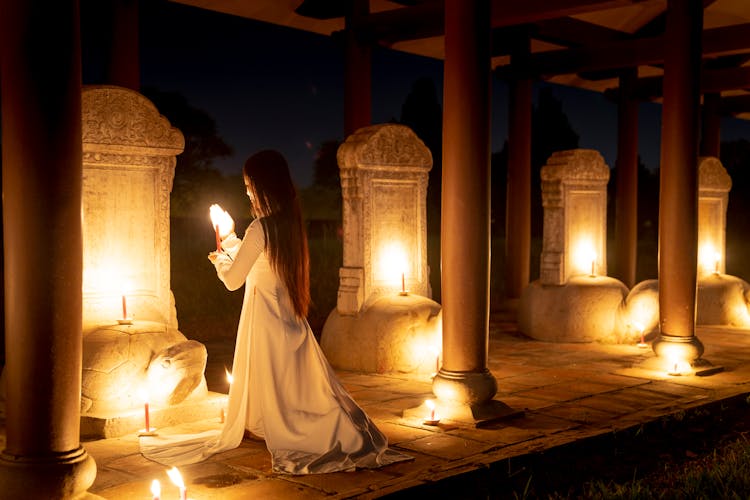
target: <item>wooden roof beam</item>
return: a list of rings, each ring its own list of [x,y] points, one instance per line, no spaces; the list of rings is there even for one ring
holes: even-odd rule
[[[644,65],[660,65],[664,60],[664,36],[628,40],[578,48],[557,50],[537,53],[530,56],[525,71],[530,75],[543,78],[555,75],[633,67]],[[750,23],[703,30],[703,56],[715,56],[750,52]],[[504,77],[512,70],[504,68],[498,68],[498,76]]]
[[[701,75],[701,85],[700,89],[702,94],[713,93],[719,93],[723,91],[743,89],[750,89],[750,67],[738,67],[734,68],[704,69]],[[633,96],[637,99],[643,101],[652,101],[662,97],[663,93],[663,77],[659,76],[645,77],[638,80],[633,89]],[[614,88],[606,90],[605,94],[608,98],[615,99],[620,89]]]
[[[444,35],[444,6],[442,0],[432,0],[410,7],[400,8],[369,14],[358,29],[364,30],[371,41],[388,45],[397,42]],[[633,5],[642,3],[657,2],[661,0],[527,0],[523,2],[509,2],[505,0],[492,0],[492,28],[514,26],[561,18],[572,15]]]

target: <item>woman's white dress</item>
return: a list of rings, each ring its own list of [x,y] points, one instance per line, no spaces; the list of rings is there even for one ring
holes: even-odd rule
[[[274,471],[295,474],[334,472],[363,467],[372,468],[412,458],[388,448],[387,439],[343,388],[321,350],[306,320],[296,318],[285,286],[272,269],[265,251],[265,238],[262,224],[257,219],[250,224],[242,241],[232,234],[222,243],[228,255],[219,255],[214,263],[219,277],[230,291],[245,285],[244,300],[237,333],[226,422],[220,433],[216,431],[195,435],[141,437],[141,452],[148,458],[167,465],[181,465],[198,462],[215,453],[235,448],[241,443],[245,429],[263,438],[271,454]]]

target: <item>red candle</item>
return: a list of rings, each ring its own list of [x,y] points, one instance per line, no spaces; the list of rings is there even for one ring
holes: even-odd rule
[[[127,319],[127,306],[126,297],[124,293],[122,296],[122,317],[123,319]]]
[[[149,409],[149,404],[147,400],[144,404],[145,427],[146,432],[150,432],[150,428]]]
[[[405,274],[403,271],[401,274],[402,290],[402,292],[405,292]]]
[[[221,251],[221,238],[219,232],[219,225],[217,224],[215,225],[215,229],[216,247],[217,247],[216,251],[219,252]]]

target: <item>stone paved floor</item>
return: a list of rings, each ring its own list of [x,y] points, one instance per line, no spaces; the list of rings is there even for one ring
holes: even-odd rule
[[[270,458],[262,441],[245,440],[238,449],[216,455],[206,462],[181,468],[191,499],[216,499],[373,498],[402,493],[410,488],[480,469],[503,460],[643,424],[686,410],[747,394],[750,389],[750,331],[699,328],[698,335],[706,347],[704,358],[725,370],[710,376],[670,376],[638,368],[639,363],[653,355],[651,350],[629,345],[573,344],[550,344],[527,339],[516,332],[514,323],[495,318],[491,325],[489,367],[500,385],[497,399],[515,409],[523,410],[523,416],[479,429],[442,420],[438,427],[425,426],[420,422],[402,418],[402,410],[416,406],[432,396],[430,379],[391,375],[366,375],[348,372],[338,372],[346,387],[388,437],[391,445],[414,456],[414,460],[374,470],[303,476],[288,476],[271,473]],[[118,438],[84,442],[84,446],[97,462],[98,474],[90,493],[109,499],[148,499],[151,480],[158,477],[163,485],[163,498],[177,498],[177,490],[169,481],[162,466],[141,457],[135,435]],[[231,347],[209,346],[208,382],[223,375],[223,366],[231,364]],[[188,432],[218,426],[218,419],[190,424],[163,431]]]

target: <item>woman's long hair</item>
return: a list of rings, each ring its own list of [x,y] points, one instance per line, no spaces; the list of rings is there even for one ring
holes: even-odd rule
[[[244,164],[243,174],[253,197],[252,203],[255,214],[263,225],[266,236],[266,247],[271,265],[287,287],[295,313],[301,318],[306,317],[311,300],[309,289],[309,259],[307,239],[301,213],[300,202],[285,159],[279,152],[272,150],[263,150],[251,156]]]

